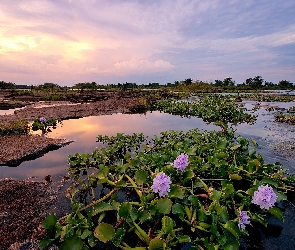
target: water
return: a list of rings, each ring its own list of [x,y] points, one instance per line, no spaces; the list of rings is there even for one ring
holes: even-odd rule
[[[174,130],[181,130],[185,132],[196,127],[202,131],[205,130],[211,131],[221,129],[211,124],[206,124],[202,119],[193,117],[191,118],[182,118],[178,116],[157,112],[143,114],[117,114],[102,116],[96,116],[67,120],[63,121],[61,126],[51,132],[48,136],[59,138],[66,138],[70,140],[74,140],[74,142],[57,150],[51,151],[41,157],[34,160],[24,162],[16,167],[10,167],[4,166],[0,167],[0,178],[13,178],[21,180],[31,177],[37,177],[42,178],[49,174],[53,176],[62,176],[66,174],[68,167],[68,155],[72,155],[76,153],[90,153],[97,147],[102,146],[95,141],[98,134],[111,136],[120,133],[130,134],[135,133],[143,133],[148,136],[152,137],[163,131]],[[282,157],[275,156],[266,148],[268,144],[278,140],[283,140],[287,138],[295,141],[294,134],[289,125],[274,123],[273,119],[274,112],[269,112],[262,108],[258,112],[259,116],[255,125],[241,124],[235,127],[236,133],[249,139],[256,139],[261,146],[260,149],[264,157],[265,154],[268,161],[280,161],[288,168],[292,167],[293,162]],[[292,101],[291,103],[263,103],[263,104],[283,107],[288,108],[295,105]],[[256,102],[248,101],[244,103],[248,109],[252,109]],[[283,126],[284,133],[281,132]]]

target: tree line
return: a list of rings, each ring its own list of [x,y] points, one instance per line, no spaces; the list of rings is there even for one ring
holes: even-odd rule
[[[168,83],[163,85],[156,83],[143,84],[139,85],[136,83],[127,82],[123,83],[111,84],[102,85],[95,82],[87,82],[74,84],[72,87],[63,86],[53,83],[46,83],[35,86],[31,85],[18,85],[14,83],[10,82],[0,81],[0,89],[21,89],[52,90],[75,89],[82,90],[87,89],[91,90],[106,89],[120,89],[124,90],[131,89],[156,89],[165,87],[170,88],[192,88],[203,87],[213,89],[238,89],[245,90],[276,89],[294,89],[295,87],[293,83],[286,80],[282,80],[275,84],[275,83],[266,81],[260,76],[255,76],[255,77],[246,79],[245,82],[237,84],[231,77],[226,78],[222,80],[217,79],[213,82],[204,82],[198,80],[194,81],[190,78],[172,83]]]

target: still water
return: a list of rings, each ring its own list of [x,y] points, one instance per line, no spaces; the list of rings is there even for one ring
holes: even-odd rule
[[[0,167],[0,178],[7,178],[9,177],[21,180],[33,177],[43,178],[49,174],[56,177],[61,177],[65,175],[68,167],[67,159],[69,155],[77,153],[90,153],[97,147],[101,147],[101,144],[96,142],[96,137],[98,134],[111,136],[120,133],[130,134],[135,133],[143,133],[150,137],[158,135],[163,131],[176,130],[180,130],[185,132],[196,127],[201,131],[221,130],[212,124],[206,124],[202,119],[193,117],[189,118],[182,118],[178,116],[157,112],[150,112],[145,114],[117,114],[102,116],[95,116],[76,119],[66,120],[48,135],[50,137],[65,138],[70,140],[74,140],[74,142],[57,150],[51,151],[41,157],[34,160],[24,162],[16,167],[8,167],[4,166]],[[257,113],[259,116],[255,125],[242,124],[235,127],[236,133],[249,139],[253,138],[263,145],[262,150],[267,154],[269,151],[264,148],[267,144],[266,141],[269,142],[288,138],[295,141],[293,128],[289,125],[284,129],[284,133],[280,132],[285,125],[272,122],[274,112],[269,112],[262,108]],[[264,103],[265,104],[274,105],[287,108],[294,105],[294,103]],[[251,109],[255,103],[250,101],[245,103],[247,108]],[[288,167],[292,164],[288,164]]]

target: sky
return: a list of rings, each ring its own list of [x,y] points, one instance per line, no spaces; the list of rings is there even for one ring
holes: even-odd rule
[[[189,78],[206,82],[230,77],[238,83],[245,82],[246,78],[260,76],[267,81],[278,83],[281,79],[295,83],[295,0],[289,0],[172,0],[26,0],[0,0],[0,80],[18,84],[37,85],[49,82],[64,86],[71,86],[80,82],[95,82],[99,84],[113,84],[129,82],[143,84],[157,82],[161,84],[172,83]]]

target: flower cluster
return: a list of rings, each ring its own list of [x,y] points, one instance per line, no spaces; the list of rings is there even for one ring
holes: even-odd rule
[[[166,173],[160,172],[162,173],[157,174],[155,178],[153,180],[153,184],[151,187],[154,193],[158,193],[160,197],[164,197],[165,196],[169,193],[170,189],[170,183],[171,185],[170,177],[165,174]]]
[[[42,117],[38,120],[42,123],[46,123],[46,118],[44,117]]]
[[[238,218],[239,220],[238,227],[243,230],[245,230],[246,225],[249,224],[250,224],[250,218],[247,213],[247,211],[240,211]]]
[[[265,186],[261,185],[263,186],[259,186],[258,190],[254,192],[254,194],[252,198],[252,203],[253,203],[260,206],[261,209],[268,209],[274,206],[275,202],[276,202],[277,196],[274,191],[273,188],[267,185]]]
[[[173,166],[178,170],[182,172],[183,172],[188,165],[188,155],[183,153],[179,155],[174,161]]]

